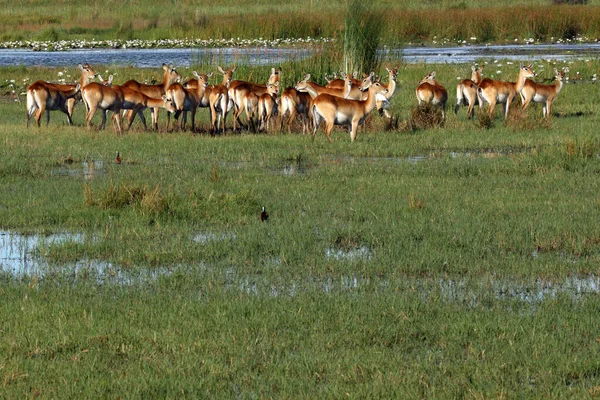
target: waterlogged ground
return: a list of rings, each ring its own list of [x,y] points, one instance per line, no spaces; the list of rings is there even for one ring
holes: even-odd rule
[[[0,337],[0,381],[6,397],[103,398],[131,397],[170,398],[470,398],[586,398],[600,394],[599,262],[600,256],[598,94],[591,82],[566,85],[555,103],[552,121],[544,121],[538,106],[507,120],[466,119],[464,108],[440,125],[420,126],[412,87],[430,66],[402,64],[401,88],[390,105],[398,120],[391,126],[375,115],[352,144],[345,129],[335,129],[331,145],[320,131],[313,141],[294,126],[292,134],[231,132],[214,137],[207,134],[207,110],[199,110],[199,133],[174,131],[145,132],[138,127],[123,135],[83,127],[83,110],[76,108],[73,127],[66,126],[63,116],[52,114],[49,126],[25,129],[23,102],[5,100],[0,108]],[[589,78],[597,71],[597,61],[537,62],[544,79],[557,64]],[[439,78],[451,83],[471,70],[470,65],[435,65]],[[513,75],[517,64],[501,61],[488,63],[489,75]],[[21,83],[29,71],[7,68],[6,79]],[[62,79],[72,70],[35,70]],[[116,69],[120,77],[139,77],[133,69]],[[269,222],[259,222],[261,206],[269,210]],[[113,160],[118,149],[123,162]]]

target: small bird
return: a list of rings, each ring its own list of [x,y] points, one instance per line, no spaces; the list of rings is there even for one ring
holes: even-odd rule
[[[266,210],[265,206],[263,206],[262,209],[260,216],[260,221],[262,222],[266,222],[268,220],[269,216],[269,215]]]
[[[116,151],[116,156],[115,161],[117,164],[121,164],[121,160],[122,162],[119,151]]]

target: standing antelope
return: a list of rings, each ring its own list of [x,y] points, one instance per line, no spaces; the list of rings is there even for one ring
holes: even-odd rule
[[[280,97],[280,110],[279,112],[281,121],[280,124],[280,131],[282,131],[285,117],[289,112],[289,118],[287,123],[288,129],[288,133],[291,133],[291,126],[297,114],[301,115],[303,127],[303,134],[305,134],[308,129],[308,124],[309,106],[312,98],[308,93],[297,90],[293,86],[285,89]]]
[[[169,114],[176,111],[175,106],[171,98],[164,95],[159,99],[149,97],[142,93],[132,89],[113,84],[113,77],[111,74],[106,82],[104,81],[100,75],[97,76],[102,84],[118,91],[122,94],[123,97],[122,110],[133,110],[127,117],[128,122],[127,129],[129,130],[137,113],[139,116],[146,131],[147,129],[146,121],[143,112],[147,108],[154,108],[158,107],[165,108]]]
[[[154,85],[143,84],[131,79],[120,86],[141,92],[147,96],[153,98],[160,98],[166,93],[166,89],[173,83],[180,80],[181,76],[175,69],[172,64],[167,65],[163,63],[162,67],[164,71],[162,83]],[[158,107],[151,108],[153,129],[158,130]]]
[[[389,90],[385,97],[385,101],[377,98],[376,106],[378,111],[380,115],[385,114],[386,118],[391,118],[391,114],[386,110],[387,105],[389,105],[389,101],[394,94],[396,90],[397,84],[396,80],[399,67],[396,67],[392,69],[386,68],[389,75],[389,80],[387,85],[381,85]]]
[[[446,103],[448,98],[447,91],[439,82],[435,80],[435,70],[423,78],[416,89],[416,97],[417,97],[419,106],[430,103],[435,106],[439,106],[442,111],[442,117],[445,118]]]
[[[355,140],[357,133],[358,126],[364,123],[366,118],[376,105],[376,97],[379,95],[386,95],[389,91],[376,81],[368,89],[367,100],[351,100],[342,98],[328,94],[321,94],[312,100],[311,107],[311,111],[314,121],[314,125],[312,137],[313,141],[321,121],[324,120],[326,124],[325,133],[329,142],[332,142],[330,135],[332,129],[334,125],[349,125],[351,141]]]
[[[271,118],[278,112],[277,96],[279,92],[279,81],[274,84],[267,84],[267,92],[259,97],[258,102],[258,115],[260,123],[259,131],[260,130],[266,129],[269,132],[271,123],[270,125]]]
[[[97,109],[100,109],[102,113],[102,122],[99,130],[105,129],[106,121],[106,114],[108,110],[113,112],[112,118],[117,127],[118,133],[123,134],[122,128],[120,112],[123,107],[124,101],[123,93],[117,90],[99,83],[94,82],[87,85],[81,90],[82,94],[82,98],[87,110],[86,119],[86,125],[89,130],[91,127],[91,121]]]
[[[232,77],[235,67],[225,71],[219,65],[218,69],[223,75],[223,80],[221,84],[209,86],[206,90],[208,92],[211,122],[211,132],[216,132],[219,130],[221,119],[223,124],[222,132],[225,133],[226,115],[233,106],[233,104],[230,104],[228,90]]]
[[[474,106],[478,104],[477,93],[478,84],[482,81],[482,72],[485,66],[472,66],[472,72],[471,79],[465,79],[457,85],[457,99],[454,111],[455,114],[457,114],[461,104],[468,106],[467,115],[470,120],[474,114]]]
[[[368,74],[363,74],[363,78],[360,80],[356,79],[357,72],[355,72],[350,79],[351,83],[350,91],[346,94],[345,98],[356,100],[364,100],[366,96],[366,89],[373,83],[374,79],[374,73]],[[331,89],[342,90],[343,91],[346,87],[346,79],[335,79],[328,82],[325,88]],[[346,77],[346,74],[342,74],[342,76]]]
[[[523,88],[520,93],[522,104],[522,110],[524,111],[532,100],[535,103],[543,103],[543,117],[551,118],[551,107],[553,102],[561,91],[563,84],[565,74],[570,70],[566,67],[561,71],[559,71],[554,67],[555,80],[554,84],[547,85],[536,83],[528,79],[526,80]]]
[[[481,109],[484,102],[489,103],[489,117],[493,119],[496,103],[504,104],[504,111],[505,119],[507,118],[510,105],[518,93],[520,93],[524,86],[526,78],[535,76],[532,65],[526,66],[521,65],[518,78],[516,82],[508,82],[492,80],[487,78],[483,79],[478,86],[478,100]]]
[[[322,94],[327,94],[346,99],[351,90],[352,84],[351,82],[352,78],[350,74],[345,74],[345,87],[342,89],[334,89],[319,85],[314,82],[309,82],[310,74],[306,74],[304,79],[296,83],[295,89],[302,92],[308,92],[313,99]],[[352,100],[362,100],[362,95],[361,98]]]
[[[167,90],[168,97],[174,99],[177,112],[184,113],[180,127],[183,130],[187,121],[187,112],[191,112],[191,117],[192,131],[195,131],[195,117],[197,109],[201,103],[208,85],[208,75],[204,74],[199,74],[193,70],[193,74],[196,78],[196,88],[192,89],[186,89],[181,84],[177,83],[172,84]],[[168,116],[167,123],[167,130],[169,126],[170,116]],[[180,114],[176,114],[177,119]]]
[[[258,84],[237,80],[231,82],[228,93],[234,104],[234,112],[233,129],[237,130],[237,124],[242,125],[239,117],[245,108],[245,97],[252,93],[259,97],[266,93],[267,93],[267,84],[274,84],[280,82],[281,68],[276,69],[272,67],[271,74],[266,84]]]
[[[40,126],[40,122],[43,114],[46,113],[47,124],[49,124],[51,110],[59,110],[66,113],[69,125],[72,125],[72,115],[75,103],[79,97],[79,90],[75,90],[77,85],[82,88],[88,84],[96,75],[95,71],[87,63],[83,65],[79,64],[78,66],[81,71],[81,76],[78,84],[54,84],[40,80],[33,83],[27,88],[27,114],[26,125],[28,128],[30,119],[34,112],[39,110],[35,118],[38,126]],[[63,101],[61,99],[66,92],[67,96],[64,107],[60,103]],[[69,97],[69,93],[75,94]]]

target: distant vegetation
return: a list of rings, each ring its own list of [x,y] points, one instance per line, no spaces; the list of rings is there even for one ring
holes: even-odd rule
[[[0,29],[0,40],[54,40],[79,39],[152,39],[198,37],[203,38],[262,38],[269,39],[307,37],[341,37],[344,30],[344,18],[349,4],[342,1],[303,0],[291,3],[274,4],[269,2],[227,1],[201,6],[187,2],[178,2],[177,7],[167,7],[155,0],[147,2],[104,2],[101,7],[97,3],[80,1],[50,5],[37,0],[32,2],[13,4],[1,8],[0,13],[3,23]],[[380,2],[373,4],[373,9],[382,12],[381,41],[389,44],[430,41],[461,40],[480,42],[503,42],[525,37],[543,41],[574,38],[584,36],[591,40],[600,37],[600,1],[562,0],[538,1],[497,1],[492,8],[488,2],[466,1],[431,1],[418,2],[412,0],[408,2]]]

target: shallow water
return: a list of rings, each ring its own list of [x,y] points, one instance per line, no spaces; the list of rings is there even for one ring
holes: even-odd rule
[[[23,65],[27,66],[70,67],[86,62],[95,65],[107,65],[130,66],[146,68],[155,68],[165,63],[172,63],[176,66],[185,67],[201,64],[205,65],[216,64],[227,65],[236,64],[259,65],[270,65],[307,58],[314,53],[314,49],[307,47],[281,48],[259,47],[246,47],[242,48],[208,48],[204,49],[192,48],[160,49],[85,49],[56,52],[36,51],[21,49],[0,49],[0,66],[8,66]],[[472,63],[478,60],[507,59],[520,61],[551,60],[570,60],[578,58],[597,58],[600,54],[600,44],[583,44],[514,45],[477,45],[446,47],[435,47],[425,46],[419,47],[389,48],[382,51],[385,58],[400,59],[406,63]]]
[[[99,260],[83,260],[59,266],[49,265],[42,256],[43,250],[52,244],[82,243],[86,240],[96,240],[82,234],[58,233],[47,235],[27,235],[0,230],[0,276],[4,275],[17,280],[56,280],[71,284],[86,282],[100,285],[113,284],[124,286],[141,286],[155,283],[161,279],[177,276],[201,277],[209,273],[212,279],[221,279],[224,290],[255,296],[275,297],[286,296],[295,296],[302,292],[319,292],[332,295],[346,292],[395,290],[418,293],[425,300],[432,296],[441,298],[444,302],[465,304],[470,307],[480,306],[489,298],[499,301],[516,301],[532,305],[563,295],[569,296],[575,300],[600,293],[600,275],[574,275],[552,281],[540,279],[518,280],[505,277],[470,278],[430,278],[410,277],[389,279],[385,277],[366,277],[355,274],[344,275],[335,277],[310,275],[298,278],[285,278],[276,274],[239,272],[234,265],[226,268],[210,266],[202,262],[191,265],[182,264],[155,268],[124,269],[110,262]],[[369,261],[374,257],[372,252],[366,245],[348,250],[329,248],[324,251],[327,259],[350,263],[358,261]],[[203,245],[215,241],[231,241],[236,239],[234,234],[195,233],[190,240]],[[280,266],[282,261],[278,258],[269,258],[263,267]]]

